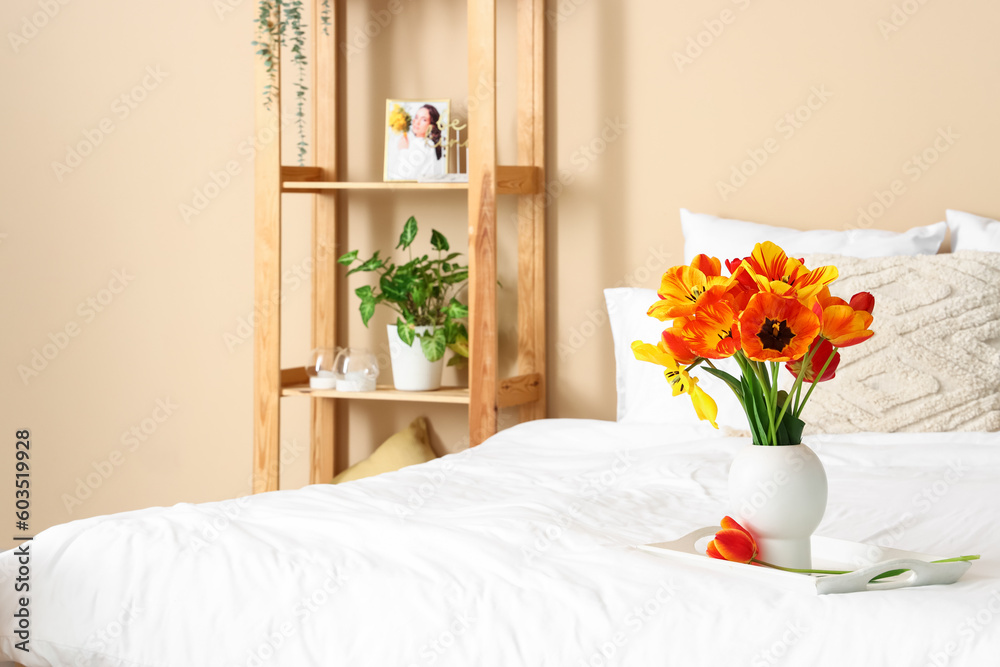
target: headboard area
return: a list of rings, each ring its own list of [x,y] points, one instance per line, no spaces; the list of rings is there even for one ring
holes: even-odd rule
[[[601,289],[625,285],[656,288],[661,271],[684,260],[679,209],[803,230],[908,230],[945,221],[948,208],[1000,219],[1000,163],[999,86],[993,85],[1000,60],[994,29],[1000,22],[1000,5],[983,0],[968,0],[956,5],[859,0],[836,3],[760,3],[753,0],[728,0],[710,5],[691,3],[573,3],[576,8],[553,17],[559,43],[554,75],[557,93],[550,147],[550,246],[557,255],[550,261],[550,411],[553,416],[614,418],[614,373]]]

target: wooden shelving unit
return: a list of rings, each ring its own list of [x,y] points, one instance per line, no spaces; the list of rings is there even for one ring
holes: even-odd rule
[[[332,22],[327,35],[314,27],[321,25],[318,3],[311,21],[314,51],[314,166],[296,167],[281,165],[280,102],[264,107],[262,91],[273,79],[258,57],[256,65],[257,131],[277,128],[278,137],[261,148],[255,161],[255,312],[259,315],[254,334],[254,493],[278,489],[280,398],[303,395],[311,401],[311,483],[327,481],[336,473],[335,406],[338,400],[374,400],[468,405],[470,445],[477,445],[497,431],[497,410],[518,405],[522,421],[545,417],[545,252],[544,167],[545,89],[544,0],[517,0],[517,107],[518,165],[502,166],[496,163],[496,0],[468,0],[469,89],[480,91],[476,105],[469,105],[469,183],[410,183],[350,182],[340,179],[339,113],[345,89],[339,79],[338,44],[344,42],[344,0],[333,0]],[[315,196],[313,225],[312,346],[335,348],[338,301],[337,228],[346,223],[338,200],[353,191],[384,191],[386,196],[401,190],[434,192],[459,191],[467,195],[469,224],[470,387],[448,387],[434,392],[403,392],[381,385],[373,392],[350,393],[310,389],[303,368],[280,368],[280,310],[277,306],[281,280],[281,194],[290,192]],[[498,378],[497,297],[497,196],[510,194],[518,198],[518,376],[504,379]]]

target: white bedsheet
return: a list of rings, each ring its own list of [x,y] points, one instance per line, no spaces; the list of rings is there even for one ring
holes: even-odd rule
[[[943,555],[983,554],[957,585],[820,597],[781,589],[638,551],[630,545],[672,539],[700,526],[716,524],[726,512],[726,476],[730,459],[746,440],[695,438],[692,432],[670,433],[666,428],[579,420],[546,420],[506,430],[477,449],[391,474],[338,486],[321,485],[220,503],[157,508],[73,522],[44,531],[31,543],[31,653],[14,650],[12,551],[0,555],[0,656],[28,665],[296,666],[555,665],[568,667],[614,665],[970,666],[1000,665],[1000,434],[860,435],[812,439],[829,472],[830,505],[818,534]]]

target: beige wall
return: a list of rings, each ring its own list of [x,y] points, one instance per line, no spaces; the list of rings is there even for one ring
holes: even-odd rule
[[[0,458],[0,508],[12,507],[12,449],[16,428],[33,430],[34,530],[76,518],[161,504],[222,499],[249,490],[251,431],[251,349],[242,326],[252,308],[252,166],[245,142],[252,137],[252,62],[248,45],[254,0],[158,3],[9,0],[0,8],[3,154],[0,164],[0,310],[3,316],[0,433],[8,453]],[[658,273],[681,258],[678,207],[801,228],[846,228],[898,178],[906,189],[875,223],[894,230],[941,220],[946,206],[1000,216],[996,198],[1000,53],[995,38],[1000,6],[983,0],[937,3],[855,0],[840,3],[690,2],[564,0],[550,3],[549,396],[552,416],[614,418],[613,366],[600,289],[617,284],[656,285]],[[403,11],[358,50],[350,62],[349,177],[360,179],[379,175],[381,103],[388,96],[465,98],[464,9],[455,0],[403,0]],[[345,247],[387,247],[409,214],[459,240],[466,229],[461,194],[352,195]],[[440,450],[458,446],[464,426],[460,409],[357,404],[345,414],[355,460],[412,416],[427,412]],[[284,487],[306,482],[307,403],[286,398],[282,438],[288,464]],[[308,352],[308,287],[291,288],[284,311],[284,365],[302,364]],[[501,157],[513,162],[511,14],[504,11],[501,29]],[[308,256],[309,198],[297,195],[287,202],[285,261],[292,268]],[[739,187],[722,195],[718,184],[770,138],[779,148]],[[384,317],[365,333],[351,304],[341,323],[353,343],[382,347]],[[913,172],[907,161],[933,146],[937,132],[949,129],[957,138],[926,171]],[[510,312],[515,283],[512,233],[501,236],[504,311]],[[347,36],[354,41],[369,11],[385,8],[386,0],[351,0]],[[52,167],[89,136],[97,146],[70,170]],[[22,380],[17,366],[30,366],[35,350],[53,357],[37,375]],[[237,173],[216,191],[211,179],[229,164]],[[179,205],[208,204],[186,222]],[[41,4],[60,8],[51,19],[38,14]],[[207,190],[213,199],[196,203],[194,190]],[[781,122],[799,110],[799,128]],[[0,527],[0,548],[14,530]]]

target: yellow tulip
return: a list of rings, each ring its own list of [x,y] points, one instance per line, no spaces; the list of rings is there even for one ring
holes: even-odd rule
[[[657,346],[637,340],[631,344],[634,355],[637,360],[653,363],[665,367],[664,374],[672,389],[672,393],[675,397],[681,394],[688,394],[691,398],[693,406],[699,419],[710,422],[714,427],[718,428],[716,421],[718,411],[717,404],[705,391],[698,386],[698,379],[690,376],[686,369],[682,366],[670,355],[662,341]]]

